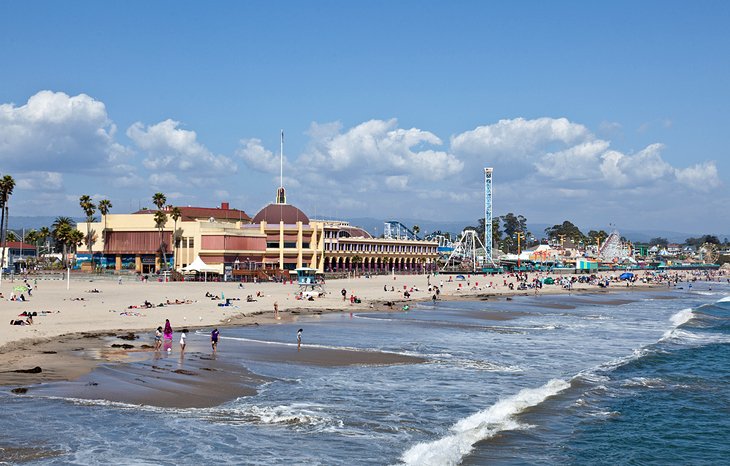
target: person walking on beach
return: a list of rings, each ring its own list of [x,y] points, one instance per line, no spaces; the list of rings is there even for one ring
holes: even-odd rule
[[[274,316],[276,320],[278,320],[280,319],[278,311],[278,303],[276,300],[273,305],[274,309]]]
[[[347,293],[346,289],[343,288],[341,291],[341,293],[343,301],[346,301],[346,297]]]
[[[159,351],[162,345],[163,328],[159,325],[155,332],[155,342],[154,347],[155,351]]]
[[[217,328],[215,328],[211,333],[211,342],[213,353],[217,353],[217,346],[219,338],[219,332]]]
[[[298,350],[299,352],[301,347],[302,335],[303,330],[301,327],[297,332],[297,338]]]
[[[186,345],[186,341],[188,329],[183,329],[181,332],[180,342],[181,352],[184,352]]]

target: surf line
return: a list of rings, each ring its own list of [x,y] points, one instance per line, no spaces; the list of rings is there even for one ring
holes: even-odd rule
[[[401,459],[404,465],[431,465],[458,464],[461,459],[472,451],[474,445],[480,441],[493,436],[501,431],[517,429],[521,426],[514,418],[514,416],[533,406],[537,406],[548,398],[554,396],[570,387],[570,383],[561,379],[552,379],[542,386],[537,388],[526,388],[515,394],[497,402],[491,406],[459,421],[450,428],[451,434],[431,442],[420,443],[412,447],[402,455]]]
[[[363,352],[390,354],[402,356],[406,356],[419,357],[428,359],[431,356],[422,354],[405,352],[390,351],[373,348],[363,348],[340,346],[335,346],[312,344],[303,344],[302,347],[332,350],[342,351]],[[292,343],[254,339],[242,337],[232,337],[228,336],[224,338],[229,340],[261,344],[296,347],[297,343]]]

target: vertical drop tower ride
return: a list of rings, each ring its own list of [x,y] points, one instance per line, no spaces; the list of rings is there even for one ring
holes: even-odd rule
[[[484,236],[485,258],[485,264],[494,264],[492,254],[493,237],[492,236],[492,180],[493,168],[484,168],[485,203]]]

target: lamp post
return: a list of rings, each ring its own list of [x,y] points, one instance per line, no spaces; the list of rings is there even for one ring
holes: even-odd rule
[[[518,256],[517,265],[519,269],[521,266],[520,253],[521,255],[521,241],[524,237],[524,233],[520,231],[519,231],[515,233],[517,241],[518,247]]]

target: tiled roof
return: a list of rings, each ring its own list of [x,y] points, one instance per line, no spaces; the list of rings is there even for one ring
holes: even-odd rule
[[[7,248],[18,249],[25,249],[34,250],[37,248],[33,245],[22,242],[14,241],[9,241],[5,244],[7,244]]]
[[[251,218],[243,211],[238,209],[224,208],[194,207],[190,206],[177,206],[181,213],[181,220],[186,221],[191,221],[197,219],[206,219],[213,218],[217,220],[226,220],[250,222]],[[134,213],[138,214],[150,214],[156,212],[156,210],[141,210]],[[169,216],[171,209],[166,209]]]

